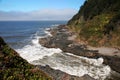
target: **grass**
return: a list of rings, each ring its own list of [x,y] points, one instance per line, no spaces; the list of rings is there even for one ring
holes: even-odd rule
[[[115,15],[115,13],[104,13],[96,16],[92,19],[85,21],[78,22],[77,24],[73,23],[75,24],[68,25],[70,29],[71,30],[77,34],[77,39],[79,39],[88,43],[89,45],[94,46],[108,46],[104,44],[107,42],[108,42],[109,46],[116,44],[114,43],[110,43],[113,41],[117,42],[116,45],[119,45],[120,44],[118,40],[120,39],[118,39],[114,40],[115,36],[114,38],[114,35],[112,35],[113,39],[111,37],[110,41],[107,40],[107,36],[109,36],[104,34],[106,24],[107,26],[111,20]],[[116,34],[117,35],[119,31],[118,29],[118,32],[115,31],[113,34],[117,33]]]
[[[5,43],[4,42],[0,37],[0,80],[52,80],[52,78],[38,68],[30,64],[25,60],[21,58],[18,54]]]

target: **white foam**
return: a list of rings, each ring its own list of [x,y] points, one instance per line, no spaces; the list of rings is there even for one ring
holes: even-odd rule
[[[50,26],[55,27],[59,26],[59,24],[58,24],[55,24]]]
[[[44,47],[39,44],[39,37],[36,37],[36,39],[33,39],[32,42],[34,44],[27,45],[25,46],[21,49],[16,49],[16,50],[20,55],[22,57],[28,61],[29,62],[36,60],[41,59],[45,56],[51,56],[53,54],[58,52],[59,53],[63,51],[58,48],[49,48],[49,49]]]
[[[93,59],[92,59],[85,57],[78,56],[71,54],[73,55],[69,55],[70,53],[58,53],[54,54],[48,57],[45,57],[42,59],[31,62],[36,65],[43,65],[47,64],[48,65],[54,69],[57,69],[72,75],[78,76],[80,77],[85,75],[86,74],[87,74],[92,77],[98,80],[103,80],[110,74],[111,70],[109,66],[106,66],[102,64],[103,62],[103,58]]]
[[[44,47],[39,44],[39,38],[41,38],[37,36],[32,40],[32,44],[31,45],[27,45],[22,48],[23,49],[18,49],[16,50],[20,55],[22,57],[28,61],[29,62],[35,65],[48,65],[54,69],[57,69],[72,75],[79,76],[81,77],[82,76],[86,74],[87,74],[92,77],[98,80],[103,80],[109,75],[111,70],[109,66],[103,65],[103,58],[93,59],[92,59],[85,57],[77,56],[70,53],[63,53],[61,52],[63,51],[58,48],[48,48]]]
[[[47,35],[48,36],[52,37],[52,34],[48,31],[46,30],[44,31]]]
[[[93,59],[92,59],[85,57],[75,55],[70,53],[65,53],[72,56],[73,56],[77,58],[81,58],[79,59],[83,60],[88,63],[91,64],[98,66],[102,65],[104,61],[103,58]]]

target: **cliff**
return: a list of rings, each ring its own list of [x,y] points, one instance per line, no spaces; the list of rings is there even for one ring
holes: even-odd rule
[[[52,80],[50,77],[38,68],[30,64],[25,60],[21,58],[18,54],[19,53],[17,53],[12,49],[4,42],[2,38],[0,38],[0,79],[3,80]]]
[[[119,7],[120,3],[120,0],[86,0],[83,5],[80,9],[78,13],[75,15],[73,17],[68,23],[69,29],[77,34],[77,41],[85,41],[83,42],[92,46],[105,46],[110,47],[108,46],[116,47],[120,47],[120,35],[119,37],[120,31],[120,5]]]

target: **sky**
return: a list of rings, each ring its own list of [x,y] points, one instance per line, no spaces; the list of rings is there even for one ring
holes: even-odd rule
[[[81,5],[83,5],[83,4],[85,0],[0,0],[0,21],[17,20],[69,20],[74,15],[77,13]]]

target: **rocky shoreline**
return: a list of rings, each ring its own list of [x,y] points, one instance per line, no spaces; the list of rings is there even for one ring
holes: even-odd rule
[[[66,73],[59,70],[55,70],[51,68],[47,65],[46,66],[42,66],[38,65],[38,66],[40,69],[41,70],[47,74],[52,77],[53,80],[96,80],[94,79],[88,75],[85,75],[81,77],[74,76]]]
[[[50,36],[43,38],[40,39],[39,42],[42,46],[44,46],[48,48],[60,48],[63,52],[67,52],[72,53],[75,55],[87,57],[92,58],[96,58],[103,57],[104,61],[104,64],[109,65],[113,71],[112,75],[111,73],[111,78],[105,80],[119,80],[120,78],[120,67],[119,69],[120,65],[120,57],[115,55],[112,56],[100,54],[98,50],[92,50],[88,49],[88,46],[87,45],[76,42],[75,39],[76,38],[75,33],[74,33],[70,31],[69,30],[67,27],[68,26],[62,25],[58,26],[58,27],[48,30],[52,35],[53,36]],[[52,76],[54,80],[90,80],[94,80],[94,79],[87,75],[86,75],[82,77],[77,77],[70,75],[67,74],[58,70],[54,70],[52,69],[48,66],[45,67],[41,66],[40,65],[40,69],[41,69]],[[67,76],[66,79],[61,79],[65,76]],[[69,76],[69,79],[68,78]]]

